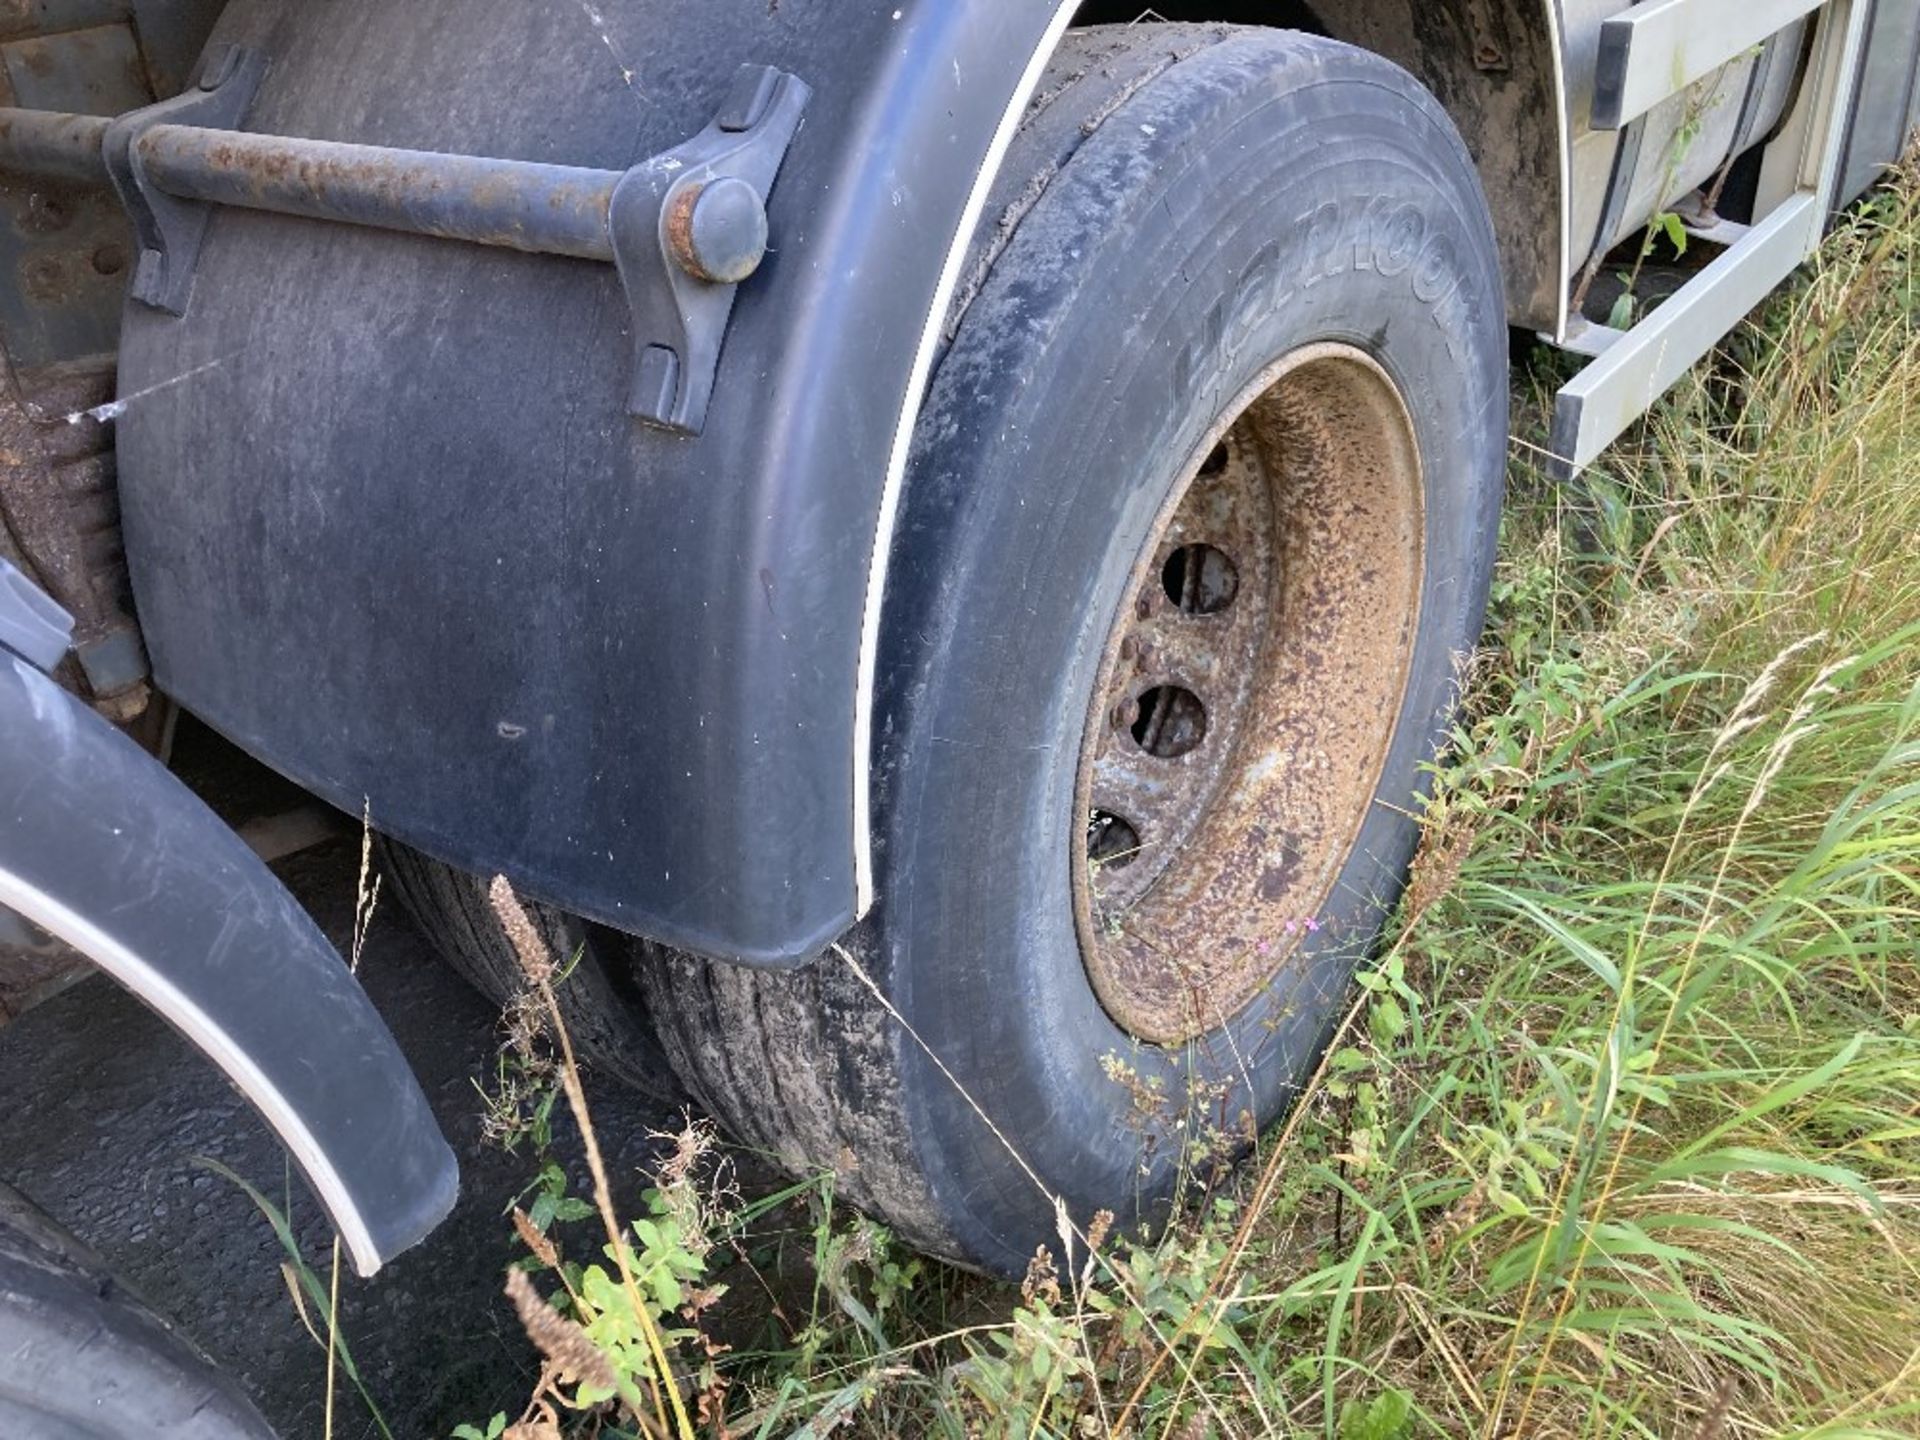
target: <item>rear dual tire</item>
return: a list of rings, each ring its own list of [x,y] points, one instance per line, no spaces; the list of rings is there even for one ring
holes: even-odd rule
[[[272,1433],[242,1392],[184,1337],[110,1273],[101,1260],[5,1184],[0,1183],[0,1435],[7,1440],[273,1440]]]
[[[1506,334],[1493,235],[1472,163],[1443,110],[1408,75],[1373,55],[1308,36],[1242,28],[1145,25],[1070,33],[1026,117],[987,213],[921,418],[894,543],[877,720],[878,907],[838,948],[798,972],[752,972],[640,945],[634,959],[654,1031],[687,1089],[739,1134],[798,1172],[832,1170],[839,1192],[883,1216],[916,1244],[976,1266],[1013,1272],[1056,1233],[1056,1198],[1080,1224],[1104,1208],[1137,1229],[1163,1218],[1202,1141],[1216,1159],[1281,1113],[1316,1060],[1352,974],[1395,906],[1418,838],[1412,810],[1482,619],[1497,526],[1506,431]],[[1207,527],[1232,510],[1244,520],[1230,545]]]

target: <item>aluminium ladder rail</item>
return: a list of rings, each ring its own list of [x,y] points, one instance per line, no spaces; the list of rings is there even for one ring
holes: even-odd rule
[[[1871,10],[1870,0],[1653,0],[1603,22],[1593,119],[1594,129],[1618,129],[1811,12],[1820,16],[1804,105],[1814,106],[1796,171],[1797,189],[1748,227],[1722,223],[1703,238],[1728,241],[1724,252],[1630,330],[1582,324],[1562,342],[1595,357],[1557,395],[1550,447],[1553,467],[1562,477],[1578,474],[1818,248],[1836,192],[1846,117],[1850,114]]]

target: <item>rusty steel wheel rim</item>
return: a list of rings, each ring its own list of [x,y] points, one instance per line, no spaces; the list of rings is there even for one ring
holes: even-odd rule
[[[1322,343],[1291,352],[1261,375],[1196,450],[1145,545],[1108,638],[1085,729],[1079,765],[1073,863],[1074,899],[1081,950],[1095,992],[1116,1023],[1142,1040],[1167,1045],[1189,1041],[1239,1015],[1279,974],[1315,929],[1372,803],[1401,708],[1418,625],[1424,562],[1424,507],[1420,459],[1407,407],[1386,371],[1359,349]]]

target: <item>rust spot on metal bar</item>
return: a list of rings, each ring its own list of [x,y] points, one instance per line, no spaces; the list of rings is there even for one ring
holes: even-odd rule
[[[668,248],[679,264],[691,274],[700,275],[701,269],[693,237],[693,213],[704,186],[697,184],[686,184],[671,195],[663,216],[663,226]]]

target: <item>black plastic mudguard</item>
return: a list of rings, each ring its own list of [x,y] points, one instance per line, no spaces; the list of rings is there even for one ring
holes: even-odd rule
[[[406,1059],[347,965],[293,897],[237,835],[145,751],[38,670],[0,648],[0,903],[87,956],[154,1009],[220,1067],[280,1137],[307,1177],[363,1276],[423,1238],[448,1214],[458,1194],[457,1163]]]
[[[687,439],[629,419],[627,311],[612,267],[233,210],[214,216],[184,319],[128,304],[121,357],[120,486],[137,603],[160,685],[258,757],[413,844],[468,869],[505,872],[530,893],[596,919],[719,958],[778,965],[815,955],[871,902],[867,777],[878,609],[907,440],[964,247],[1005,141],[1073,4],[1049,0],[234,0],[212,42],[261,48],[271,64],[246,130],[621,170],[700,131],[743,62],[779,66],[813,87],[811,105],[770,197],[771,258],[739,293],[704,434]]]

